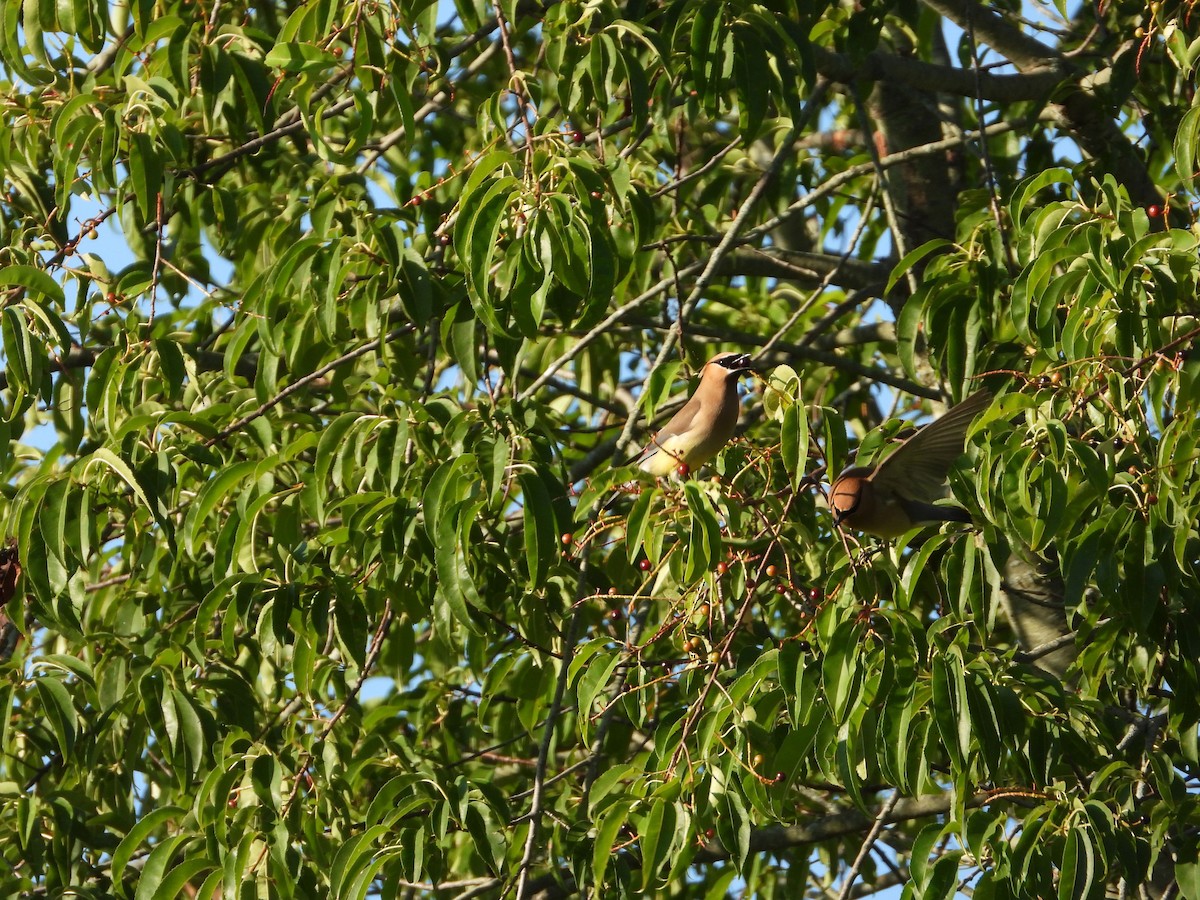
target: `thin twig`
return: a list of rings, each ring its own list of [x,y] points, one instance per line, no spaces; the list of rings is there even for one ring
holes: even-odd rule
[[[612,325],[619,321],[632,311],[670,287],[674,284],[676,275],[673,275],[663,279],[641,294],[620,307],[578,339],[568,350],[548,365],[543,373],[518,395],[517,399],[523,403],[552,378],[559,369],[578,355],[582,350],[608,331]],[[703,261],[698,261],[679,270],[678,275],[684,277],[701,270],[704,265]]]
[[[1005,254],[1005,262],[1008,269],[1015,274],[1016,265],[1008,231],[1005,227],[1001,210],[998,185],[987,139],[983,138],[979,142],[980,151],[988,193],[989,204]],[[974,103],[977,123],[982,129],[985,119],[980,81],[982,77],[982,64],[974,27],[975,18],[972,14],[972,8],[968,6],[966,10],[967,33],[972,55],[972,68],[974,73],[976,88]]]
[[[808,299],[800,304],[785,323],[772,336],[755,355],[756,359],[772,349],[805,313],[809,311],[840,271],[841,267],[850,256],[867,227],[874,204],[876,192],[873,191],[860,215],[857,227],[847,243],[846,249],[837,262],[825,275],[817,286],[813,288]],[[810,342],[815,337],[814,330],[824,324],[824,318],[799,341],[802,345]]]
[[[869,854],[888,818],[891,814],[899,800],[899,792],[895,791],[888,798],[880,809],[848,872],[836,900],[849,900],[855,880],[863,863]]]
[[[544,810],[544,793],[547,781],[547,765],[555,731],[561,711],[574,653],[574,647],[583,618],[583,608],[577,608],[572,614],[563,645],[559,673],[553,698],[546,717],[534,775],[530,808],[528,815],[528,831],[525,845],[518,869],[516,900],[524,900],[528,896],[530,871],[538,843],[541,821]],[[588,563],[586,557],[581,560],[575,602],[588,593]]]
[[[881,186],[881,197],[897,260],[903,259],[910,249],[907,244],[906,236],[900,226],[900,222],[891,189],[891,178],[882,163],[877,144],[874,140],[867,140],[866,145],[878,180]],[[854,105],[860,120],[860,126],[865,134],[871,134],[871,124],[861,92],[856,88]],[[910,293],[915,294],[918,289],[916,274],[911,266],[905,271],[905,277]]]
[[[240,430],[248,424],[272,409],[289,396],[344,364],[383,346],[414,330],[411,324],[393,330],[386,335],[371,341],[360,347],[346,353],[289,385],[252,412],[237,421],[206,441],[204,446],[212,446]]]

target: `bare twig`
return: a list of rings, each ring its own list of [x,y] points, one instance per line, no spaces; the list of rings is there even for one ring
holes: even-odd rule
[[[518,865],[516,900],[523,900],[531,894],[529,876],[537,846],[544,806],[544,792],[547,782],[547,766],[555,731],[562,708],[562,703],[574,654],[574,647],[583,619],[583,608],[576,608],[572,615],[563,644],[560,668],[554,695],[545,720],[533,782],[531,802],[528,817],[528,831],[522,857]],[[576,589],[575,603],[588,593],[588,562],[586,557],[581,560],[579,579]]]
[[[841,889],[836,900],[849,900],[852,894],[852,888],[861,867],[876,841],[887,819],[895,808],[900,798],[899,792],[893,792],[880,809],[851,866],[846,875]]]
[[[206,441],[204,446],[212,446],[240,430],[248,424],[272,409],[289,396],[344,364],[367,354],[413,331],[415,327],[410,324],[395,329],[386,335],[371,341],[337,358],[309,374],[301,377],[254,410]]]

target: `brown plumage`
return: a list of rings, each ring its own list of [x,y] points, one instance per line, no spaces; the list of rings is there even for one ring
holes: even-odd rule
[[[655,476],[665,476],[676,470],[680,464],[686,464],[691,471],[701,466],[721,450],[733,435],[740,415],[740,401],[737,391],[737,378],[752,367],[748,354],[727,352],[718,354],[708,361],[702,369],[699,385],[688,401],[651,440],[634,462],[641,469]]]
[[[991,401],[992,395],[986,389],[973,395],[948,411],[945,415],[920,429],[882,462],[874,466],[852,467],[841,474],[831,488],[829,502],[835,524],[886,538],[893,538],[915,527],[944,521],[971,522],[969,515],[962,508],[932,505],[943,493],[950,468],[964,451],[965,435],[972,421]]]

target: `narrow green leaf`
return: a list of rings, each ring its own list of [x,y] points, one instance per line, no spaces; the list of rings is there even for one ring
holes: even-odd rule
[[[124,896],[129,896],[124,889],[122,878],[129,861],[137,850],[153,835],[157,837],[160,829],[168,822],[183,819],[188,812],[179,806],[165,806],[150,810],[131,828],[113,852],[111,869],[114,874],[114,886]]]
[[[55,306],[62,307],[65,303],[65,297],[61,287],[46,271],[27,265],[13,265],[0,268],[0,286],[9,287],[22,287],[49,300]]]
[[[550,496],[543,481],[536,472],[522,471],[518,477],[522,495],[525,548],[532,588],[541,588],[549,570],[557,560],[559,549],[559,535]]]
[[[781,441],[784,465],[788,472],[793,487],[797,487],[806,474],[809,449],[809,433],[807,412],[801,403],[795,403],[784,411],[781,427]]]
[[[195,858],[185,858],[171,868],[170,872],[162,880],[153,896],[154,900],[172,900],[177,896],[195,879],[202,873],[211,869],[215,868],[215,863],[206,856]],[[193,896],[207,896],[203,894],[197,894]]]
[[[632,804],[626,800],[615,804],[606,811],[599,825],[593,847],[592,866],[593,885],[598,890],[602,890],[605,884],[604,878],[609,861],[612,856],[617,837],[627,820]]]
[[[1059,900],[1085,900],[1092,892],[1092,888],[1098,884],[1095,853],[1095,849],[1088,829],[1072,828],[1067,835],[1060,872],[1058,895]]]
[[[943,239],[934,239],[922,244],[905,255],[894,267],[885,288],[884,296],[889,295],[895,287],[920,260],[933,253],[944,248],[952,246],[950,241]]]
[[[184,546],[189,554],[195,554],[195,546],[201,524],[205,522],[211,513],[226,497],[233,488],[251,475],[257,466],[257,460],[248,460],[221,469],[201,489],[197,495],[194,503],[190,506],[184,526],[183,540]]]
[[[576,688],[579,714],[583,716],[590,716],[592,705],[597,695],[607,686],[615,670],[625,658],[624,654],[617,652],[610,652],[604,655],[608,658],[598,656],[596,662],[585,669]]]
[[[179,846],[193,837],[189,834],[182,834],[166,838],[156,845],[149,855],[139,877],[134,900],[157,900],[161,897],[167,896],[162,890],[165,876],[175,868],[172,861]]]
[[[718,835],[722,843],[730,853],[731,861],[739,872],[744,872],[750,849],[750,836],[751,832],[750,821],[743,800],[734,790],[726,790],[722,796],[721,809],[722,813],[717,822]]]
[[[63,759],[68,758],[75,743],[78,729],[77,714],[69,691],[61,680],[51,677],[41,677],[34,680],[34,684],[46,716],[49,722],[59,748],[59,752]]]
[[[661,799],[657,799],[652,802],[649,814],[643,820],[639,829],[639,839],[642,852],[642,890],[644,894],[658,882],[657,874],[667,860],[667,855],[671,848],[675,822],[674,805]]]
[[[153,222],[157,215],[158,196],[162,188],[163,172],[157,149],[150,135],[144,132],[136,131],[129,134],[129,162],[130,178],[138,208],[144,220]]]

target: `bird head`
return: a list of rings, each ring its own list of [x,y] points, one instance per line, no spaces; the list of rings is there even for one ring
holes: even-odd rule
[[[861,512],[867,512],[866,507],[871,506],[871,493],[866,481],[872,470],[866,467],[855,467],[845,471],[832,485],[828,498],[828,503],[834,519],[834,524],[839,526],[845,521]]]
[[[710,359],[706,365],[715,368],[728,378],[735,377],[752,369],[751,357],[746,353],[724,352],[716,355]]]

